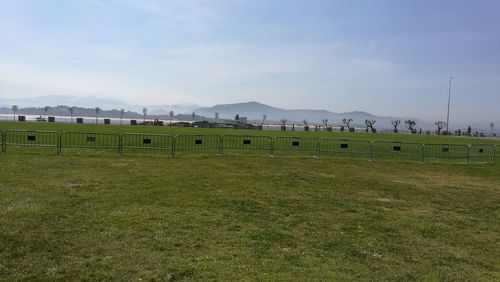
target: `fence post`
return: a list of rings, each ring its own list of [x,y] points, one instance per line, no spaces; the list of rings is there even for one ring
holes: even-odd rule
[[[57,155],[61,155],[61,145],[62,141],[61,138],[61,134],[62,133],[58,132],[58,142],[57,151]]]
[[[5,143],[4,135],[5,137],[5,135],[3,131],[0,131],[1,149],[0,147],[1,152],[5,153],[4,149]]]
[[[422,164],[426,163],[425,162],[425,158],[424,149],[425,144],[420,144],[420,152]]]
[[[119,146],[118,150],[121,157],[123,154],[123,146],[122,141],[123,143],[122,139],[123,141],[123,134],[120,134],[119,137]]]
[[[372,139],[371,143],[369,140],[369,160],[372,161],[373,161],[373,142],[374,142]]]
[[[173,140],[172,153],[172,157],[175,157],[176,151],[176,145],[177,135],[175,135],[174,137],[173,135]]]
[[[467,153],[466,164],[470,164],[469,163],[470,154],[471,144],[467,145],[465,145],[467,149]]]
[[[271,141],[270,152],[270,157],[273,157],[274,149],[275,137],[272,137]]]
[[[220,143],[219,154],[222,155],[223,155],[223,147],[224,139],[225,135],[222,135],[220,138]]]
[[[493,147],[492,158],[492,164],[496,164],[496,149],[498,145],[494,145]]]
[[[320,150],[320,147],[319,149],[320,143],[319,145],[320,138],[317,138],[316,140],[316,144],[315,153],[317,158],[321,157],[320,156],[320,152],[319,154]]]
[[[268,137],[272,140],[271,141],[269,144],[269,153],[271,153],[271,149],[273,154],[274,154],[274,138],[276,137],[272,136],[270,136]]]
[[[4,137],[3,152],[6,153],[7,153],[7,135],[9,131],[10,130],[6,130],[4,133],[5,136]]]
[[[170,151],[172,157],[173,157],[174,149],[174,136],[169,136],[171,143],[170,142],[171,146]]]
[[[223,151],[222,153],[223,148],[222,148],[224,144],[223,145],[224,141],[225,140],[221,137],[223,136],[219,136],[219,154],[222,156]]]
[[[317,154],[318,158],[321,157],[321,140],[323,139],[319,138],[318,139],[317,150]]]

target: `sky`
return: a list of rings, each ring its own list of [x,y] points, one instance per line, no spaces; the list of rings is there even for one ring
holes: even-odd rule
[[[231,1],[207,0],[64,0],[0,0],[0,99],[52,95],[90,96],[119,99],[131,104],[154,105],[190,103],[206,106],[217,104],[256,101],[278,107],[293,109],[324,109],[336,112],[359,110],[386,116],[409,116],[431,120],[446,120],[449,76],[453,76],[451,117],[459,121],[500,121],[500,0],[418,0],[358,0],[235,0]]]

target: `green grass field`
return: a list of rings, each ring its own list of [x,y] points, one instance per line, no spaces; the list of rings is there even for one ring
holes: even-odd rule
[[[413,161],[389,159],[371,162],[365,159],[325,157],[314,158],[309,154],[277,154],[273,159],[264,153],[231,154],[193,153],[172,158],[162,151],[141,155],[128,154],[120,156],[114,152],[85,152],[79,148],[57,157],[53,148],[27,150],[19,148],[0,156],[0,280],[136,280],[172,281],[177,280],[303,280],[496,281],[500,280],[500,165],[419,164]],[[13,129],[101,132],[141,132],[167,134],[239,134],[359,139],[452,144],[498,144],[493,141],[470,138],[408,135],[312,132],[282,132],[130,126],[83,125],[0,122],[0,130]]]

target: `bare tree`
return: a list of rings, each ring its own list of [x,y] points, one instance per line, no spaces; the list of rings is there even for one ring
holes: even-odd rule
[[[309,131],[308,121],[305,119],[303,121],[304,127],[304,131]]]
[[[401,121],[399,120],[393,120],[395,121],[391,121],[391,123],[394,128],[394,133],[398,133],[399,132],[398,129],[399,124],[400,126]]]
[[[148,110],[147,108],[143,108],[142,110],[143,114],[143,123],[145,123],[146,117]]]
[[[354,129],[355,128],[351,127],[351,122],[354,120],[351,118],[344,118],[342,121],[347,127],[348,128],[350,132],[354,132]]]
[[[441,134],[441,130],[445,127],[446,127],[446,122],[442,121],[439,121],[434,124],[437,126],[437,134],[439,135]]]
[[[415,134],[416,133],[416,129],[414,128],[416,124],[417,123],[413,120],[405,120],[405,124],[408,129],[409,129],[411,133]]]
[[[68,110],[70,114],[71,118],[71,122],[73,125],[73,117],[75,109],[75,107],[68,107]]]
[[[326,130],[326,129],[328,126],[328,119],[323,119],[321,120],[325,128],[325,132]]]
[[[13,115],[13,119],[15,120],[16,113],[18,110],[19,109],[17,105],[13,105],[12,107]]]
[[[49,106],[45,106],[43,109],[44,113],[44,120],[46,117],[46,115],[48,111],[50,108]]]
[[[370,128],[372,133],[376,133],[376,129],[372,126],[376,123],[376,120],[365,120],[366,130],[366,132],[368,132],[368,128],[369,130]]]
[[[96,117],[96,124],[98,124],[98,122],[99,112],[102,110],[98,107],[95,107]]]
[[[170,126],[172,124],[172,120],[174,116],[174,112],[172,109],[169,113],[170,121]]]
[[[123,118],[125,110],[126,109],[122,108],[120,110],[120,125],[123,125]]]
[[[287,119],[281,119],[280,121],[281,125],[281,129],[282,131],[286,131],[286,127]]]

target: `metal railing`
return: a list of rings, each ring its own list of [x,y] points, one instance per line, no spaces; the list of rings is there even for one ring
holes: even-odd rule
[[[216,152],[217,154],[221,154],[222,137],[218,135],[178,135],[174,137],[174,142],[173,157],[179,152],[186,151],[201,151]]]
[[[170,154],[174,155],[174,139],[171,135],[159,134],[132,133],[131,133],[125,133],[121,135],[120,148],[120,155],[130,150],[151,150],[166,151],[170,152]]]
[[[280,152],[285,152],[289,154],[310,154],[314,156],[318,156],[319,144],[319,139],[315,138],[291,137],[273,137],[273,144],[271,152],[272,156],[273,155]]]
[[[423,162],[429,161],[433,162],[434,161],[443,160],[443,159],[448,161],[455,162],[463,162],[467,164],[469,161],[469,145],[449,144],[423,144]]]
[[[3,148],[3,151],[6,152],[8,147],[20,147],[43,148],[55,148],[57,153],[59,153],[59,133],[52,131],[26,130],[7,130],[5,133]]]
[[[395,159],[414,160],[422,162],[440,162],[445,161],[463,163],[496,163],[496,153],[498,145],[484,144],[473,144],[469,145],[457,144],[422,144],[414,142],[382,141],[357,140],[353,139],[334,139],[291,137],[276,137],[256,135],[178,135],[174,136],[163,134],[133,133],[114,134],[104,133],[76,132],[63,132],[31,130],[7,130],[0,132],[0,151],[6,153],[10,147],[55,148],[57,153],[61,154],[64,149],[90,149],[94,151],[109,150],[120,154],[134,150],[141,152],[147,150],[168,152],[173,156],[180,152],[196,151],[213,152],[217,154],[236,152],[264,152],[272,156],[277,153],[294,154],[309,154],[313,156],[334,156],[365,157],[371,160],[386,159]]]
[[[121,135],[117,134],[102,133],[82,132],[62,132],[60,135],[60,139],[59,143],[60,149],[60,154],[66,148],[81,148],[97,150],[110,150],[115,151],[120,154],[121,150]]]
[[[342,155],[347,155],[355,157],[363,157],[370,158],[371,154],[371,142],[368,140],[339,139],[320,139],[319,142],[318,156],[327,155],[339,156]]]
[[[239,135],[223,135],[222,138],[222,143],[220,153],[236,151],[243,152],[267,152],[271,154],[273,143],[273,138],[269,136],[261,136]]]
[[[494,164],[495,162],[495,149],[496,145],[473,144],[472,144],[470,146],[469,144],[468,162],[471,163],[489,163]]]
[[[396,159],[417,160],[422,162],[424,161],[423,148],[422,144],[418,143],[410,142],[386,141],[373,141],[371,144],[371,159]]]

